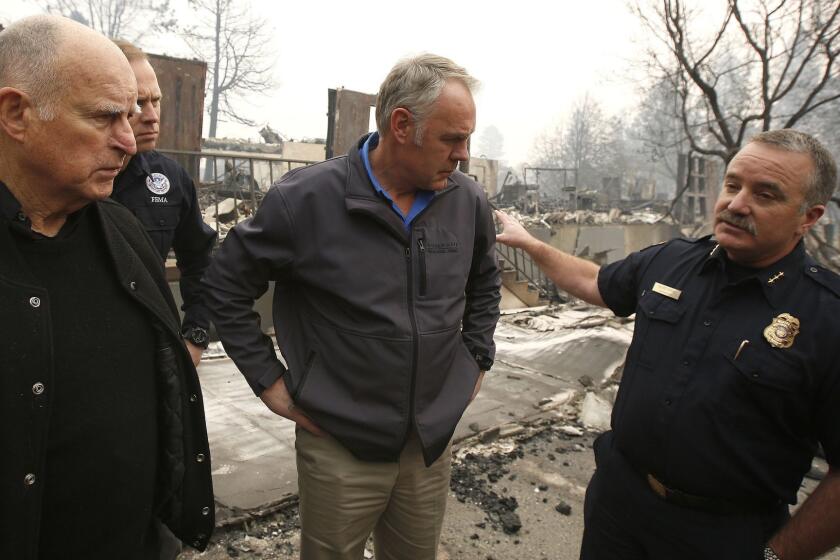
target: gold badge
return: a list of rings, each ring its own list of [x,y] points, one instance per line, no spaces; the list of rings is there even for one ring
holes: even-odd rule
[[[798,319],[787,313],[782,313],[773,319],[772,323],[764,329],[763,333],[766,339],[773,347],[780,348],[788,348],[792,346],[795,337],[799,332],[800,323]]]

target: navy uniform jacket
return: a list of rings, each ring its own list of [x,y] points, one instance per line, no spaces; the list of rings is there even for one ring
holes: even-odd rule
[[[209,315],[203,302],[200,280],[210,261],[211,253],[217,233],[203,221],[193,181],[185,169],[175,161],[155,151],[136,154],[115,180],[112,197],[132,211],[148,232],[161,256],[165,260],[170,250],[174,249],[178,267],[181,273],[180,288],[183,301],[184,327],[199,326],[209,328]]]
[[[761,506],[783,502],[795,503],[798,488],[820,441],[830,464],[840,466],[840,346],[836,340],[840,321],[840,278],[811,260],[801,242],[791,253],[767,268],[756,270],[735,266],[710,237],[694,241],[676,240],[641,251],[601,269],[597,283],[604,301],[620,317],[636,313],[635,329],[612,418],[614,444],[640,472],[651,473],[668,486],[693,494]]]

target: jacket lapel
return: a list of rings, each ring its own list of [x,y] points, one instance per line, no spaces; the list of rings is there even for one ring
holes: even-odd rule
[[[135,249],[112,219],[103,209],[100,202],[95,205],[104,236],[114,263],[118,279],[124,290],[132,297],[137,300],[155,316],[170,334],[177,338],[179,337],[179,325],[173,307],[163,296],[159,284],[151,274],[138,255]]]

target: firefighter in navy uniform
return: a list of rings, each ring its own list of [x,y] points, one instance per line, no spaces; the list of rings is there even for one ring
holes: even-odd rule
[[[200,280],[209,263],[217,233],[203,221],[193,180],[180,164],[154,150],[158,138],[161,94],[155,73],[144,52],[126,41],[115,40],[131,65],[138,83],[138,110],[131,122],[139,152],[129,159],[115,180],[112,197],[132,211],[143,224],[163,259],[173,250],[181,277],[180,284],[184,314],[182,333],[196,367],[208,343],[209,315],[204,305]]]
[[[715,208],[714,237],[693,241],[678,239],[640,251],[602,268],[539,243],[507,215],[498,215],[505,228],[498,241],[525,249],[561,288],[591,303],[608,307],[618,316],[636,315],[634,334],[627,356],[609,431],[595,441],[596,471],[586,493],[581,560],[811,560],[840,543],[840,346],[836,343],[840,308],[840,278],[808,257],[802,237],[823,214],[837,183],[836,166],[830,154],[814,138],[793,130],[762,132],[745,145],[729,163]],[[829,473],[792,517],[788,513],[820,442],[829,465]]]

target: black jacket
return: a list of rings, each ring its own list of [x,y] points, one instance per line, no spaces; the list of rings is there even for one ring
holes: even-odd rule
[[[194,182],[185,169],[175,161],[154,150],[133,156],[125,170],[115,179],[112,197],[132,211],[146,229],[162,259],[166,259],[171,248],[174,252],[180,275],[180,289],[183,301],[184,327],[198,326],[209,329],[209,314],[204,304],[200,280],[210,262],[211,254],[217,236],[215,231],[203,221]]]
[[[289,391],[303,410],[361,460],[396,461],[409,430],[416,427],[428,465],[443,452],[469,400],[480,369],[476,360],[492,362],[495,351],[493,335],[498,315],[500,277],[496,261],[494,224],[485,193],[477,183],[458,171],[413,222],[408,233],[388,202],[376,194],[355,146],[348,155],[290,172],[269,191],[255,216],[231,230],[203,280],[214,322],[226,349],[257,394],[282,375]],[[288,370],[277,360],[270,340],[261,333],[252,304],[275,280],[273,312],[277,342],[288,365]]]
[[[180,338],[176,308],[164,276],[159,256],[140,225],[125,208],[110,200],[93,204],[121,285],[153,318],[158,333],[157,348],[160,425],[156,509],[157,516],[184,542],[199,549],[205,548],[215,522],[209,451],[200,386],[188,352]],[[51,346],[53,338],[62,334],[51,332],[46,291],[33,283],[11,236],[9,218],[0,215],[0,337],[3,347],[0,363],[0,559],[33,560],[37,558],[38,529],[41,512],[42,487],[37,482],[38,473],[44,473],[48,421],[51,405],[50,390],[40,394],[36,387],[37,382],[52,384]],[[39,309],[31,302],[36,297]]]

